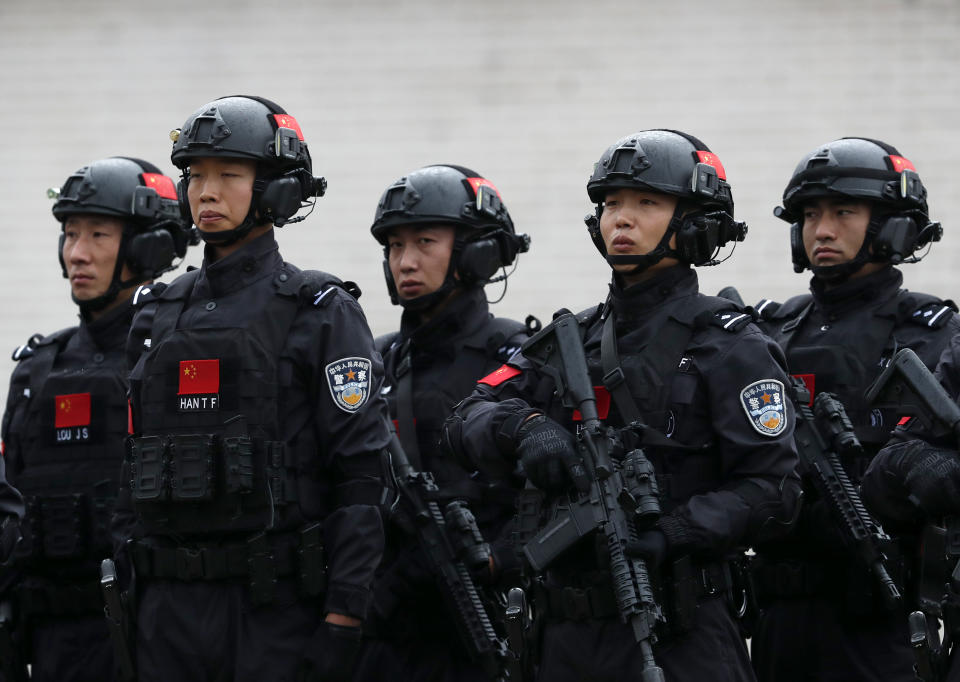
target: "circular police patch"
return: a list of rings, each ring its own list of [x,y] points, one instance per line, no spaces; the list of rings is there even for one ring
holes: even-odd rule
[[[326,366],[325,373],[334,403],[341,409],[349,413],[357,411],[366,401],[369,395],[371,361],[365,358],[355,357],[349,357],[332,362]]]
[[[780,434],[786,427],[786,410],[784,402],[784,387],[780,381],[771,379],[764,379],[750,384],[742,389],[740,396],[741,403],[752,427],[762,435],[774,437]]]

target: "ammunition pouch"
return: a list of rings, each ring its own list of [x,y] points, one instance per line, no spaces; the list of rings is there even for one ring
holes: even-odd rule
[[[149,525],[153,519],[165,519],[163,528],[184,533],[265,528],[278,521],[274,511],[298,500],[294,454],[281,442],[243,436],[223,436],[219,434],[179,434],[166,436],[147,436],[128,439],[129,456],[131,464],[131,494],[138,513]],[[176,511],[182,503],[195,503],[191,507]]]
[[[95,497],[85,493],[56,495],[30,495],[25,498],[25,516],[21,524],[22,540],[16,548],[13,555],[17,561],[29,563],[34,560],[98,558],[111,552],[110,522],[115,501],[115,497]]]
[[[205,581],[221,581],[244,582],[248,585],[252,602],[258,605],[273,603],[277,579],[291,577],[298,581],[301,591],[306,597],[320,596],[326,590],[326,564],[322,539],[322,525],[317,522],[308,525],[299,531],[277,534],[258,533],[242,543],[192,543],[188,545],[163,545],[153,541],[136,541],[130,544],[130,553],[138,578],[174,580],[186,582]]]
[[[683,557],[669,566],[663,577],[654,588],[657,601],[663,610],[666,621],[657,625],[658,639],[665,639],[683,634],[695,626],[697,602],[729,594],[732,587],[730,568],[726,563],[709,563],[695,566],[688,557]],[[534,596],[537,610],[545,615],[548,620],[574,621],[603,620],[619,618],[619,610],[610,580],[608,575],[605,579],[587,587],[557,586],[538,580],[534,587]]]

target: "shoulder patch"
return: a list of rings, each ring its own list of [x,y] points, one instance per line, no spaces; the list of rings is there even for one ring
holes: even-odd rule
[[[934,329],[938,329],[944,326],[955,312],[956,308],[952,301],[946,301],[942,302],[932,302],[920,307],[911,314],[910,319],[916,323]]]
[[[327,364],[325,374],[334,404],[342,410],[348,413],[356,412],[368,399],[370,391],[370,376],[371,362],[368,358],[356,357],[346,357]]]
[[[786,414],[784,386],[780,381],[773,379],[762,379],[746,386],[741,390],[739,398],[749,423],[761,435],[772,437],[777,436],[785,430],[787,421]]]
[[[512,378],[522,374],[521,370],[505,364],[490,374],[480,379],[477,384],[485,384],[494,387],[499,385]]]
[[[23,360],[32,356],[34,352],[34,349],[43,338],[42,334],[36,333],[29,338],[26,343],[15,348],[12,354],[12,360],[17,361]]]
[[[736,310],[729,310],[715,313],[713,323],[730,332],[737,332],[748,324],[753,321],[753,316],[748,312]]]
[[[769,320],[773,318],[778,310],[781,306],[781,303],[768,299],[761,299],[754,308],[761,320]]]
[[[140,285],[135,292],[130,305],[136,307],[141,306],[150,301],[157,299],[163,292],[167,288],[167,284],[156,282],[158,283],[146,284]]]

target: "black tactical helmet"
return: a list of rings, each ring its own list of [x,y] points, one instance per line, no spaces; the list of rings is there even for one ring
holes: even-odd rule
[[[588,196],[597,206],[596,213],[585,220],[594,244],[611,265],[635,264],[637,273],[668,256],[696,265],[715,264],[713,258],[718,248],[732,240],[743,241],[747,225],[733,221],[734,203],[723,165],[715,154],[697,138],[682,132],[664,129],[652,129],[638,132],[620,139],[606,150],[596,164],[587,185]],[[624,188],[659,192],[678,197],[679,201],[663,239],[654,251],[648,254],[632,256],[608,256],[599,228],[605,197],[609,192]],[[675,233],[677,237],[677,249],[670,249],[667,244]]]
[[[866,138],[846,137],[822,145],[804,157],[797,166],[783,194],[783,206],[775,209],[775,215],[792,224],[791,243],[795,272],[811,267],[802,242],[803,205],[808,201],[821,198],[842,197],[871,202],[871,220],[860,252],[851,262],[833,266],[812,268],[816,275],[832,279],[846,278],[867,262],[915,262],[914,252],[941,237],[942,228],[928,219],[927,192],[913,164],[894,147],[883,142]]]
[[[121,289],[149,280],[175,268],[174,259],[184,257],[191,238],[188,224],[181,218],[176,190],[173,181],[155,166],[143,160],[125,157],[113,157],[93,162],[79,169],[68,178],[59,191],[51,189],[50,196],[56,199],[51,211],[63,227],[70,215],[85,214],[110,216],[123,221],[124,229],[111,286],[104,295],[87,301],[74,300],[85,311],[100,310],[114,300]],[[68,277],[62,253],[65,235],[61,234],[58,251],[63,277]],[[132,280],[121,281],[121,271],[125,263],[133,274]]]
[[[255,226],[269,221],[278,227],[304,218],[291,219],[307,200],[325,193],[326,180],[312,176],[312,160],[299,125],[295,119],[273,102],[256,96],[231,96],[214,100],[194,112],[181,127],[170,134],[173,141],[172,162],[184,172],[181,193],[181,209],[187,219],[191,218],[185,190],[189,181],[189,165],[192,159],[200,157],[220,157],[252,160],[258,164],[250,210],[243,224],[230,231],[201,234],[205,241],[226,244],[234,242],[246,235]]]
[[[378,204],[371,232],[384,247],[384,271],[392,302],[414,310],[426,308],[443,299],[456,286],[484,286],[498,270],[513,263],[518,253],[526,252],[529,247],[529,236],[516,234],[512,221],[496,187],[489,181],[470,169],[454,165],[430,165],[402,177],[385,190]],[[407,225],[424,226],[437,224],[453,226],[456,231],[455,245],[444,284],[438,291],[411,300],[399,301],[389,264],[388,234],[392,228]]]

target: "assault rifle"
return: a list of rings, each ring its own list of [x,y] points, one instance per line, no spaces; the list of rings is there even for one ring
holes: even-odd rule
[[[819,393],[810,408],[810,393],[801,380],[794,379],[796,418],[794,437],[798,452],[801,473],[812,483],[823,499],[840,531],[845,543],[870,571],[880,586],[883,601],[892,610],[902,601],[900,591],[888,572],[883,547],[890,544],[890,538],[869,514],[863,504],[857,489],[850,480],[841,462],[841,456],[855,457],[861,455],[862,448],[841,402],[831,393]]]
[[[638,524],[651,527],[660,514],[654,470],[640,449],[635,449],[625,456],[623,465],[614,463],[610,453],[613,442],[599,420],[595,398],[584,354],[581,328],[574,314],[565,313],[524,343],[523,355],[554,379],[557,392],[565,406],[580,410],[582,425],[577,435],[579,448],[589,482],[589,491],[566,496],[553,508],[550,520],[523,546],[523,552],[532,569],[537,572],[544,570],[560,555],[588,534],[598,530],[606,536],[613,586],[621,620],[631,626],[643,660],[640,678],[643,682],[664,682],[664,677],[653,656],[652,646],[656,639],[653,626],[663,619],[662,611],[655,601],[645,560],[625,556],[625,546],[637,536]]]
[[[943,523],[927,523],[922,532],[923,554],[920,561],[918,594],[921,610],[911,612],[909,621],[911,642],[914,649],[917,676],[925,682],[931,682],[944,678],[955,634],[954,630],[960,622],[960,519],[948,516]],[[897,353],[866,392],[865,399],[873,407],[894,409],[898,415],[917,419],[932,438],[949,439],[960,447],[960,408],[924,364],[911,349],[903,349]],[[927,614],[945,621],[943,642],[939,640],[936,621],[928,622]]]
[[[114,653],[114,659],[119,681],[124,682],[131,682],[136,679],[135,665],[133,655],[131,651],[131,635],[129,626],[128,613],[118,584],[115,564],[112,559],[104,559],[101,563],[101,590],[104,601],[104,612],[107,622]]]
[[[415,471],[395,436],[389,447],[391,465],[399,492],[398,502],[417,536],[440,591],[469,655],[492,680],[521,680],[522,676],[505,642],[496,632],[466,563],[479,570],[488,570],[490,551],[478,530],[473,516],[460,501],[448,503],[445,515],[436,501],[438,490],[431,473]]]

